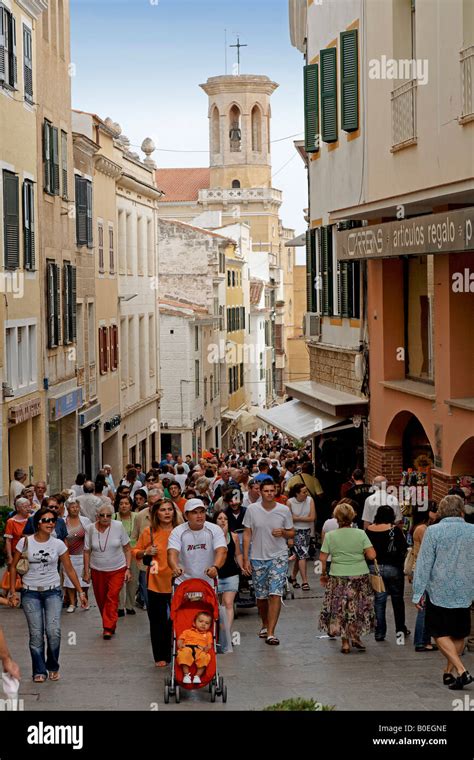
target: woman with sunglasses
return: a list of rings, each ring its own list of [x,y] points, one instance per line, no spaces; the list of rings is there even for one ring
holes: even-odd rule
[[[29,642],[34,682],[43,683],[49,675],[51,681],[59,681],[59,656],[61,636],[60,621],[63,599],[58,568],[58,559],[77,592],[83,609],[87,606],[87,597],[83,591],[64,542],[52,536],[58,517],[47,506],[37,511],[33,516],[34,534],[23,537],[18,541],[11,568],[10,589],[9,597],[13,607],[19,603],[18,596],[15,592],[16,568],[23,550],[28,551],[29,569],[23,576],[23,587],[21,591],[22,607],[27,620],[29,631]],[[45,634],[47,645],[47,655],[45,660]]]
[[[88,583],[91,579],[95,597],[102,617],[103,625],[103,640],[110,640],[115,632],[118,618],[119,596],[123,585],[131,580],[131,556],[130,539],[120,521],[113,521],[113,509],[111,505],[103,504],[98,509],[96,522],[90,526],[86,532],[84,547],[84,569],[83,580]]]

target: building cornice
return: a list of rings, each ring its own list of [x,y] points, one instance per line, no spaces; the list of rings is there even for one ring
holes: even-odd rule
[[[81,133],[73,132],[73,142],[74,148],[76,148],[86,155],[91,158],[95,155],[100,148],[100,145]]]
[[[43,11],[47,10],[48,6],[47,0],[16,0],[17,4],[27,12],[31,16],[37,20]]]
[[[262,75],[223,75],[209,78],[206,83],[199,85],[208,95],[213,96],[219,94],[232,92],[233,93],[243,92],[260,93],[270,95],[276,90],[279,85],[267,77]]]
[[[105,156],[96,154],[94,157],[95,170],[115,180],[122,176],[122,170],[121,166]]]
[[[161,198],[163,194],[159,189],[129,174],[122,172],[117,181],[120,186],[138,193],[143,194],[150,198],[157,200]]]

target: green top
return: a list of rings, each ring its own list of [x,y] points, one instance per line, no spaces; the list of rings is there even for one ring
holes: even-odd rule
[[[113,515],[114,519],[121,522],[124,529],[128,536],[130,537],[133,530],[134,524],[136,517],[137,513],[131,512],[130,517],[123,521],[119,513],[118,512]],[[133,549],[138,541],[130,539],[130,545]]]
[[[365,559],[364,550],[373,546],[364,530],[352,528],[342,528],[332,531],[326,534],[325,538],[321,551],[332,555],[332,560],[330,570],[330,575],[335,576],[346,576],[355,577],[369,574],[369,570]]]

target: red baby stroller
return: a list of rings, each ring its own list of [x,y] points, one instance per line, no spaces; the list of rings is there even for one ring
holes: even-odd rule
[[[171,676],[166,678],[164,693],[164,703],[169,703],[170,695],[175,697],[176,704],[180,702],[180,688],[189,689],[208,687],[211,697],[211,702],[216,702],[216,696],[222,697],[223,702],[227,702],[227,687],[224,683],[224,679],[218,674],[216,658],[216,634],[219,617],[219,612],[216,582],[213,589],[207,581],[199,579],[191,579],[174,586],[171,604],[171,613],[173,644],[172,651]],[[176,660],[177,648],[177,641],[184,630],[192,627],[194,619],[199,612],[206,612],[212,615],[213,625],[212,629],[213,639],[213,647],[209,652],[211,659],[204,673],[200,684],[183,684],[183,670]],[[191,669],[191,675],[195,674],[196,668],[194,664]]]

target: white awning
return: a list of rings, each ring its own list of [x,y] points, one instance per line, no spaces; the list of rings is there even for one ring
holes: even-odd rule
[[[305,439],[321,433],[344,428],[353,427],[344,417],[338,417],[324,413],[297,400],[292,400],[270,409],[262,409],[257,412],[257,416],[266,423],[272,425],[291,437],[297,439]]]
[[[306,233],[304,232],[290,240],[285,242],[285,247],[298,247],[305,246],[306,244]]]
[[[234,411],[231,410],[227,410],[220,416],[224,419],[226,419],[232,422],[236,422],[240,417],[242,413],[242,410]]]

